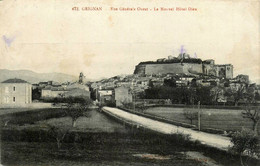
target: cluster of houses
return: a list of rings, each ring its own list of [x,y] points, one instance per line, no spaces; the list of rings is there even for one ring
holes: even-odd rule
[[[40,95],[41,100],[42,99],[47,99],[73,96],[71,97],[81,96],[85,97],[90,98],[90,93],[89,88],[88,86],[78,82],[70,83],[64,83],[62,84],[56,83],[52,81],[42,82],[37,83],[39,84],[31,84],[28,82],[24,80],[16,78],[12,78],[14,79],[9,79],[0,83],[0,104],[3,105],[13,105],[20,106],[24,104],[28,104],[32,103],[32,99],[33,91],[37,91]]]
[[[254,86],[259,95],[260,87],[250,83],[248,75],[239,75],[234,78],[221,78],[216,76],[184,74],[172,74],[174,73],[151,75],[141,75],[137,74],[118,76],[94,82],[83,83],[82,78],[82,72],[78,82],[69,83],[71,82],[59,83],[51,81],[44,82],[40,82],[36,84],[31,84],[24,80],[16,78],[6,80],[0,83],[0,104],[11,104],[15,105],[32,103],[32,93],[36,91],[40,94],[40,99],[48,99],[74,96],[82,96],[94,99],[96,104],[105,105],[113,104],[117,106],[120,106],[125,103],[130,103],[141,98],[147,88],[161,86],[165,85],[166,80],[172,80],[175,87],[188,87],[194,85],[198,86],[211,87],[214,92],[215,87],[223,87],[233,89],[237,89],[245,85]],[[223,92],[217,92],[220,93],[219,98],[220,102],[224,102]]]
[[[93,93],[94,98],[98,100],[100,104],[112,103],[116,103],[116,106],[120,106],[125,102],[133,102],[133,100],[137,100],[141,98],[141,95],[145,93],[143,92],[151,86],[155,87],[157,86],[161,86],[165,85],[165,80],[173,80],[176,87],[189,87],[193,85],[205,87],[211,87],[213,92],[216,88],[214,87],[220,88],[217,101],[222,102],[226,102],[227,98],[224,95],[224,91],[228,88],[233,90],[237,90],[241,87],[247,85],[253,87],[258,94],[260,93],[260,87],[255,84],[250,84],[248,75],[238,75],[237,77],[229,79],[227,78],[220,78],[215,76],[195,75],[180,74],[176,74],[168,73],[170,74],[148,75],[145,76],[136,74],[123,76],[118,76],[91,83],[90,86]]]
[[[79,82],[69,83],[69,82],[61,84],[57,83],[53,83],[52,81],[47,81],[49,82],[41,82],[38,84],[32,84],[33,91],[37,89],[41,94],[41,99],[50,98],[64,97],[73,96],[83,96],[90,97],[90,94],[89,87],[83,84],[77,83]]]

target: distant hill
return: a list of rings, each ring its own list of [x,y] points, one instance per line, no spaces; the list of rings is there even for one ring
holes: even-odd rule
[[[0,82],[2,82],[8,79],[13,78],[17,78],[22,79],[28,82],[32,83],[36,83],[46,81],[50,81],[61,82],[59,83],[70,81],[68,82],[76,81],[78,78],[74,76],[62,73],[38,73],[28,70],[14,70],[0,69]]]

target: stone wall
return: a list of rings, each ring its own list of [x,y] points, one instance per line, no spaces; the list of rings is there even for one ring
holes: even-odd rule
[[[144,74],[148,75],[157,74],[165,74],[169,73],[180,74],[195,74],[202,73],[202,64],[186,63],[166,63],[164,64],[147,64],[137,65],[135,70],[135,74]]]

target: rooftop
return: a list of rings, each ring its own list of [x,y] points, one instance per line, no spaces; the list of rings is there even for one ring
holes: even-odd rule
[[[58,91],[66,91],[63,87],[59,87],[47,86],[49,87],[45,87],[45,88],[41,90],[45,90]]]
[[[9,79],[2,82],[3,83],[29,83],[26,81],[21,79],[13,78],[14,79]]]

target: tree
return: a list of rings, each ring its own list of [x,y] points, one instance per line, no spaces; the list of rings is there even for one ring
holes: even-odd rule
[[[222,96],[224,91],[224,88],[220,86],[216,86],[211,89],[211,94],[213,101],[213,103],[217,104],[218,102],[218,98],[219,100]]]
[[[159,94],[160,88],[158,87],[151,87],[153,88],[149,88],[145,90],[145,98],[148,99],[158,99],[159,98]]]
[[[89,117],[88,111],[90,111],[89,106],[91,105],[92,101],[88,98],[82,97],[82,96],[80,97],[69,97],[65,100],[67,100],[67,110],[66,112],[67,116],[71,117],[72,121],[72,126],[75,127],[77,119],[82,116]]]
[[[176,87],[176,80],[173,78],[169,78],[171,79],[164,79],[164,85],[167,86],[172,87]]]
[[[230,86],[230,82],[229,79],[225,79],[224,82],[224,87],[229,87]]]
[[[191,82],[191,87],[197,87],[197,84],[196,79],[192,79]]]
[[[231,143],[232,141],[233,145],[229,150],[235,154],[238,154],[240,157],[240,161],[242,166],[244,166],[246,161],[243,161],[242,155],[245,154],[249,155],[247,156],[252,156],[257,152],[258,144],[258,138],[256,134],[251,130],[247,129],[242,129],[242,131],[238,131],[233,134],[231,138]]]
[[[242,113],[243,118],[245,118],[249,119],[253,121],[253,130],[257,135],[258,133],[258,124],[260,120],[260,116],[259,111],[260,113],[259,109],[260,109],[259,107],[254,107],[254,108],[250,106],[247,106],[245,110]]]
[[[151,78],[148,82],[148,86],[149,88],[153,88],[154,86],[152,81]]]
[[[39,100],[41,97],[41,93],[39,89],[40,88],[36,88],[32,90],[32,100]]]
[[[197,97],[195,101],[196,104],[199,100],[201,104],[204,105],[208,105],[212,104],[213,96],[211,94],[211,90],[210,92],[211,87],[205,87],[201,86],[203,87],[197,87],[196,90],[196,95]]]
[[[257,92],[255,92],[255,99],[256,101],[260,101],[260,94]]]
[[[237,87],[239,88],[233,88],[233,89],[231,88],[227,89],[226,93],[225,91],[225,96],[232,97],[233,97],[234,102],[235,106],[237,106],[239,101],[240,100],[245,98],[247,91],[247,86],[242,84],[239,86]]]
[[[193,123],[192,124],[193,120],[199,119],[198,118],[198,114],[197,110],[193,109],[186,108],[183,110],[183,114],[185,117],[186,118],[189,120],[190,120],[191,126]]]
[[[56,141],[58,149],[60,149],[63,141],[66,135],[70,129],[69,127],[64,126],[60,126],[56,124],[52,125],[48,125],[48,131],[51,135]]]

